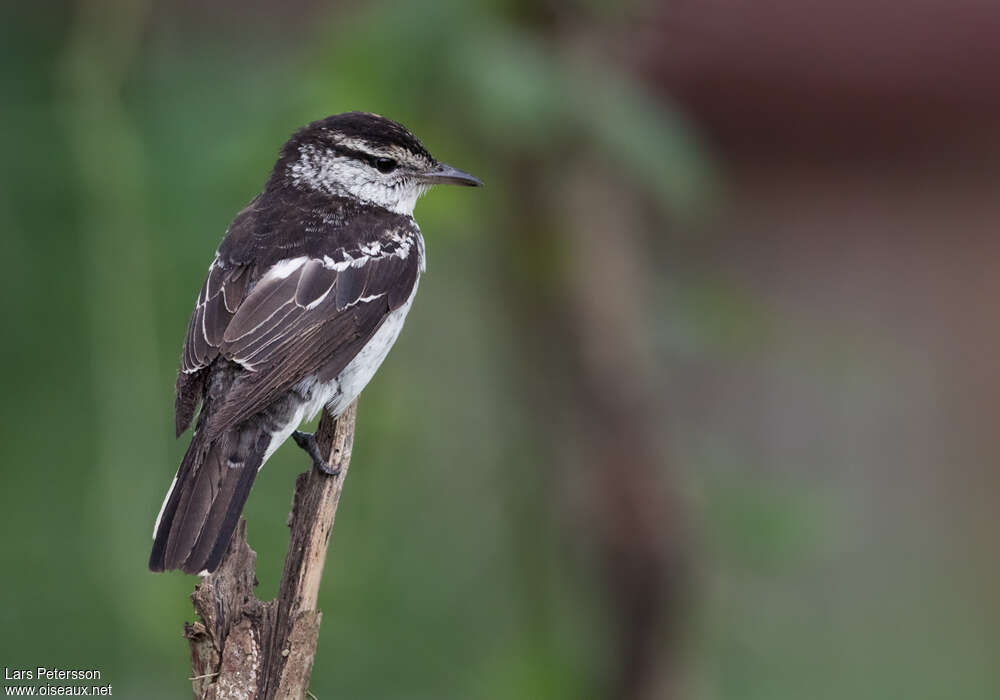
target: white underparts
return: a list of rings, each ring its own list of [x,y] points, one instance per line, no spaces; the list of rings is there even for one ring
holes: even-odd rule
[[[313,378],[304,379],[295,389],[311,398],[300,406],[286,425],[274,432],[264,456],[264,463],[302,422],[312,420],[325,406],[332,415],[337,416],[345,410],[367,385],[383,362],[398,337],[417,290],[416,283],[410,296],[402,306],[388,314],[382,324],[369,341],[335,379],[321,384]]]

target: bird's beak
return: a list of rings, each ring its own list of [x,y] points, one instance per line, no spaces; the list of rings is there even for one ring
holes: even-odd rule
[[[420,180],[430,184],[452,184],[468,186],[483,186],[483,182],[474,176],[444,163],[437,163],[434,167],[420,175]]]

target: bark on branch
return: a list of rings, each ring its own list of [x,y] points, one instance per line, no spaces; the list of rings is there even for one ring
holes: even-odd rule
[[[317,432],[317,442],[328,464],[341,469],[340,476],[331,477],[311,468],[297,479],[289,525],[292,531],[277,600],[259,601],[252,592],[256,584],[256,553],[247,545],[245,522],[241,520],[219,569],[196,586],[191,598],[201,621],[185,625],[185,635],[191,646],[193,691],[196,700],[248,699],[273,700],[305,698],[313,665],[322,614],[316,607],[329,539],[352,452],[356,412],[356,401],[337,420],[324,413]]]

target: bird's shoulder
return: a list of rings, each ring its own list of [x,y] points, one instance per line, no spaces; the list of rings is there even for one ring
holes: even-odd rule
[[[412,218],[349,200],[259,196],[236,217],[216,255],[191,316],[182,355],[178,388],[177,425],[180,432],[190,421],[202,387],[200,375],[219,358],[249,371],[241,374],[239,396],[227,402],[220,415],[227,423],[248,416],[278,393],[320,366],[344,367],[392,311],[401,307],[411,296],[423,265],[423,240]]]
[[[408,247],[420,241],[420,230],[413,218],[346,197],[333,197],[320,193],[286,188],[262,193],[238,214],[230,226],[217,252],[217,263],[227,267],[238,266],[253,267],[257,277],[264,275],[270,267],[285,260],[301,257],[324,259],[339,263],[364,256],[406,254]]]

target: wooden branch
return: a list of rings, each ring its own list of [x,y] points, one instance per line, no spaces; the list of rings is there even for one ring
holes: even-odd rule
[[[184,626],[191,649],[193,687],[195,700],[222,700],[227,699],[287,700],[304,698],[308,689],[322,615],[316,606],[329,541],[352,450],[356,413],[356,401],[336,420],[324,413],[315,437],[328,464],[342,471],[334,478],[312,468],[298,477],[289,522],[291,533],[278,598],[267,603],[256,599],[252,591],[256,584],[256,555],[247,544],[245,521],[241,520],[220,568],[197,585],[191,599],[201,620]]]
[[[291,537],[278,597],[276,627],[270,651],[274,666],[267,679],[265,698],[300,698],[305,696],[312,669],[321,618],[316,606],[330,535],[352,452],[356,414],[356,401],[336,420],[325,413],[316,432],[317,443],[327,464],[341,471],[338,477],[331,477],[313,468],[298,477],[290,521]]]

